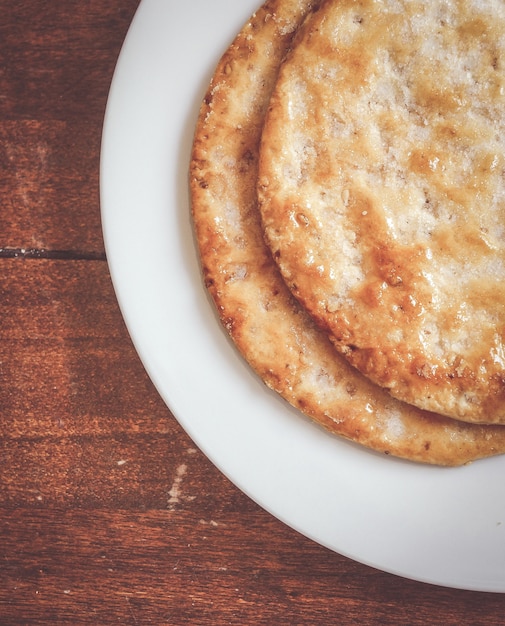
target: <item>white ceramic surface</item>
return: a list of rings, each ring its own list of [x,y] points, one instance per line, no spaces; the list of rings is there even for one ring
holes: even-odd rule
[[[332,437],[291,408],[263,386],[249,370],[222,331],[202,285],[190,221],[187,176],[192,134],[199,105],[217,60],[261,0],[193,0],[183,3],[172,0],[143,0],[124,43],[111,88],[104,128],[101,171],[102,214],[108,259],[120,306],[136,347],[149,374],[166,403],[197,445],[237,486],[276,517],[321,544],[361,562],[409,578],[457,588],[505,592],[505,458],[488,459],[456,470],[426,467],[381,456]]]

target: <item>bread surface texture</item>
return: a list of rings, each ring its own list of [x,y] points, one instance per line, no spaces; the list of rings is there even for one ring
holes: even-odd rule
[[[343,358],[288,290],[264,241],[256,193],[260,141],[263,122],[280,64],[300,25],[318,3],[304,0],[273,0],[264,4],[244,27],[219,63],[202,105],[196,129],[190,171],[192,212],[204,280],[224,327],[246,360],[264,382],[292,405],[334,434],[378,452],[420,462],[443,465],[458,465],[505,451],[505,430],[499,427],[484,427],[456,422],[399,402],[364,377]]]
[[[505,4],[500,0],[383,0],[326,0],[306,24],[282,67],[269,107],[262,139],[258,189],[266,240],[289,288],[354,367],[400,400],[467,422],[505,424]]]

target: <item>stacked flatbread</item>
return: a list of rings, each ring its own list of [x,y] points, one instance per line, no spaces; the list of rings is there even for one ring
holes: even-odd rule
[[[386,183],[380,179],[385,142],[395,153],[395,168],[405,156],[395,146],[395,133],[405,123],[394,107],[403,87],[392,89],[386,81],[373,87],[380,97],[377,106],[368,103],[362,94],[371,67],[383,68],[389,53],[378,43],[383,35],[372,3],[305,0],[269,0],[253,15],[219,62],[201,108],[195,136],[190,175],[193,218],[204,278],[223,324],[241,353],[266,384],[328,431],[377,451],[424,463],[454,465],[505,452],[505,429],[498,425],[472,424],[446,416],[436,403],[436,413],[425,410],[425,394],[437,395],[429,387],[415,388],[404,403],[391,394],[412,384],[391,368],[398,356],[385,339],[405,331],[428,301],[414,302],[417,292],[404,296],[400,303],[387,300],[385,283],[395,289],[428,272],[418,259],[435,255],[436,244],[412,240],[420,228],[427,238],[438,218],[446,225],[445,237],[452,240],[446,220],[456,211],[435,207],[430,218],[413,214],[407,203],[425,188],[403,187],[407,169],[384,173]],[[501,265],[497,256],[483,261],[478,270],[496,278],[490,290],[496,294],[497,308],[465,326],[458,336],[438,338],[436,325],[450,309],[454,321],[478,310],[453,304],[440,305],[426,324],[438,351],[444,353],[444,341],[474,346],[488,336],[488,323],[500,337]],[[502,157],[498,126],[482,136],[480,168],[487,178],[497,179]],[[483,242],[473,243],[474,232],[465,239],[463,249],[470,247],[474,257],[484,245],[497,246],[502,228],[498,211],[480,223]],[[408,321],[399,321],[400,313],[378,324],[364,306],[382,300],[390,307],[410,308]],[[429,153],[420,142],[409,158],[413,169],[436,171],[443,153]],[[379,4],[398,16],[398,23],[415,22],[422,3],[389,1]],[[391,252],[384,243],[391,217],[389,204],[405,206],[405,215],[395,215],[399,240]],[[448,193],[451,171],[459,168],[458,160],[440,164],[440,186]],[[467,380],[474,364],[452,361],[452,375]],[[384,136],[365,124],[364,113],[376,107],[377,126],[384,122]],[[369,285],[369,257],[378,263],[382,283]],[[477,20],[460,26],[480,41],[483,25]],[[448,3],[433,2],[439,10],[423,8],[442,24]],[[410,31],[405,25],[403,57],[395,59],[396,69],[407,62]],[[450,88],[444,82],[438,95],[426,92],[439,108]],[[489,93],[501,94],[497,76],[486,77]],[[431,362],[424,369],[414,357],[423,381],[430,380]],[[485,132],[480,118],[466,134]],[[480,335],[469,341],[464,333],[478,325]],[[493,348],[497,365],[502,356],[497,338]],[[440,136],[455,129],[440,120]],[[363,348],[352,332],[368,334]],[[332,42],[337,30],[340,40],[336,59]],[[350,297],[351,287],[367,293],[366,297]],[[366,251],[354,250],[355,240],[363,240]],[[443,281],[436,294],[441,299],[448,284]],[[482,203],[487,192],[475,181]],[[463,96],[453,92],[454,110]],[[335,229],[333,209],[342,214]],[[499,420],[497,411],[487,415],[490,422]],[[355,51],[346,56],[341,52],[344,45]],[[393,254],[403,252],[402,265]],[[461,269],[450,266],[444,276]],[[497,45],[494,64],[501,62]],[[348,209],[352,218],[341,217]],[[387,18],[379,20],[384,30]]]

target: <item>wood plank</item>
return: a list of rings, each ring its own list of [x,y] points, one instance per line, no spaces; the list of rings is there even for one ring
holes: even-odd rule
[[[109,89],[118,54],[139,1],[128,0],[118,4],[56,0],[43,6],[33,2],[3,3],[0,27],[0,196],[2,200],[2,221],[0,248],[30,249],[35,248],[103,252],[99,207],[99,156],[103,118]]]
[[[168,432],[166,421],[170,413],[155,390],[144,370],[130,340],[119,310],[106,263],[102,261],[60,261],[40,259],[16,259],[0,259],[0,370],[2,381],[0,388],[0,404],[4,418],[0,423],[0,435],[12,439],[37,436],[60,437],[97,435],[106,436],[141,427],[152,433]]]
[[[9,3],[3,2],[0,29],[0,47],[2,94],[0,101],[0,118],[19,120],[97,120],[103,113],[113,70],[125,36],[139,2],[135,0],[124,0],[120,3],[102,3],[97,0],[82,2],[75,0],[54,0],[43,5],[32,0],[27,2]]]
[[[504,598],[500,595],[461,592],[404,581],[399,586],[396,577],[364,569],[355,563],[321,548],[274,522],[259,509],[249,510],[249,523],[244,527],[242,512],[211,510],[203,511],[193,501],[183,504],[180,510],[114,511],[19,509],[4,512],[0,525],[0,544],[1,571],[0,606],[3,624],[38,623],[41,615],[45,623],[60,624],[209,624],[384,624],[422,626],[441,623],[456,626],[484,623],[494,625],[503,624]]]
[[[0,121],[0,191],[3,213],[0,247],[22,249],[73,249],[79,251],[103,252],[103,246],[99,206],[99,167],[100,135],[96,130],[98,123],[84,119],[78,120],[32,120]]]

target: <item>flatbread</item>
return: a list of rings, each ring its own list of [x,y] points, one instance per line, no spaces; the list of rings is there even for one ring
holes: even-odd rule
[[[288,285],[318,323],[330,332],[338,348],[353,365],[400,400],[468,422],[505,423],[505,4],[500,0],[395,0],[373,1],[327,0],[308,25],[282,70],[271,104],[261,147],[260,192],[266,237]]]
[[[457,465],[505,451],[505,429],[464,424],[425,412],[395,400],[356,371],[335,350],[325,334],[318,329],[287,288],[264,242],[256,196],[258,151],[263,119],[281,60],[299,23],[315,3],[305,0],[270,0],[253,16],[221,59],[202,105],[196,130],[190,172],[192,212],[204,280],[223,325],[244,357],[266,384],[329,431],[379,452],[421,462],[444,465]]]

